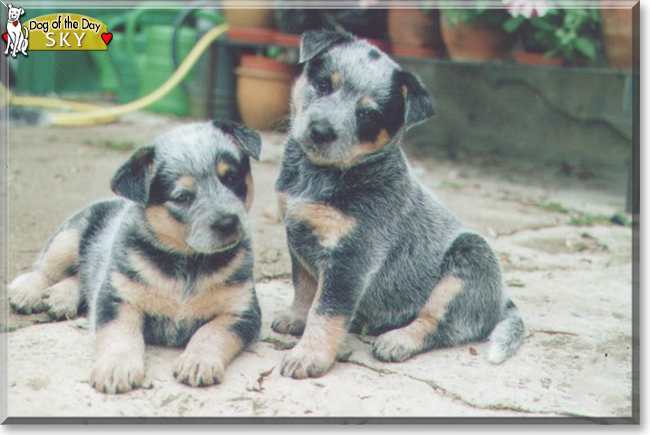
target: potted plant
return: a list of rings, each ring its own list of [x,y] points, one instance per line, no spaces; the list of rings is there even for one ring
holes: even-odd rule
[[[506,32],[517,35],[520,42],[520,48],[515,54],[515,58],[518,63],[540,65],[562,65],[564,61],[563,57],[550,55],[558,43],[557,29],[561,26],[562,18],[560,11],[553,9],[529,9],[523,10],[509,7],[509,11],[512,16],[504,25]]]
[[[240,115],[244,124],[252,128],[260,130],[276,130],[287,117],[289,113],[291,86],[294,76],[294,65],[281,59],[283,52],[276,47],[269,47],[267,56],[247,54],[242,56],[240,66],[236,71],[237,79],[237,100]]]
[[[515,31],[520,30],[520,34],[523,48],[539,53],[547,57],[559,56],[566,63],[572,65],[583,65],[594,62],[599,58],[603,51],[602,37],[600,25],[600,14],[598,9],[550,9],[544,15],[532,16],[522,21],[520,17],[516,17],[503,26],[509,31]]]
[[[457,60],[466,60],[481,61],[504,58],[510,51],[512,44],[512,37],[502,29],[509,16],[505,9],[492,9],[477,7],[473,9],[441,9],[441,20],[442,36],[449,54],[450,58]]]
[[[397,56],[420,57],[443,57],[445,53],[444,43],[441,34],[439,13],[437,9],[395,9],[388,10],[387,24],[388,36],[391,43],[391,51]],[[393,0],[396,7],[401,0]]]

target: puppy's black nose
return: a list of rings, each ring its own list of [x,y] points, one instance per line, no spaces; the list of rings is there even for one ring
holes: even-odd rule
[[[224,236],[232,235],[238,230],[239,222],[237,215],[231,214],[225,214],[220,216],[215,220],[211,226],[212,230]]]
[[[316,121],[312,121],[309,126],[310,130],[310,138],[315,144],[320,145],[330,143],[337,139],[337,136],[333,128],[329,122],[322,120],[318,120]]]

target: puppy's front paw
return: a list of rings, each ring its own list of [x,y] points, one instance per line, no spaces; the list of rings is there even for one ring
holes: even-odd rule
[[[420,352],[421,346],[406,332],[402,329],[397,329],[385,333],[378,336],[373,345],[372,351],[374,356],[380,361],[389,362],[402,362]]]
[[[43,299],[44,290],[49,286],[49,282],[43,274],[37,271],[31,271],[17,277],[8,287],[8,297],[10,305],[17,312],[23,314],[29,314],[41,312],[45,309],[45,305]]]
[[[179,381],[192,387],[203,386],[208,386],[221,383],[224,377],[225,369],[220,359],[209,353],[204,354],[194,351],[190,351],[186,350],[181,356],[173,372],[175,378]]]
[[[144,361],[138,356],[126,353],[117,353],[101,357],[96,360],[91,375],[91,385],[97,390],[104,393],[115,394],[125,393],[138,388],[142,386],[144,377]]]
[[[281,334],[288,334],[298,336],[303,334],[306,324],[306,316],[302,317],[297,315],[292,310],[287,310],[277,316],[274,320],[271,326],[272,330]]]
[[[297,379],[303,379],[309,377],[319,377],[326,373],[335,361],[337,355],[331,356],[322,350],[317,350],[313,348],[308,349],[300,344],[290,350],[288,354],[283,359],[281,367],[281,375]]]
[[[46,295],[44,299],[45,307],[49,316],[56,320],[65,319],[71,319],[76,317],[79,303],[79,294],[80,290],[76,278],[69,278],[56,284],[45,291]]]

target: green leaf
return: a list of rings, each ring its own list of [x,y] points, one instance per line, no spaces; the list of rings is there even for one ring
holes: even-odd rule
[[[585,37],[578,37],[575,41],[575,45],[576,49],[588,57],[589,59],[594,60],[596,57],[596,48],[594,43],[589,39]]]
[[[520,16],[516,17],[514,17],[505,22],[503,27],[505,31],[509,33],[513,33],[517,31],[524,22],[526,17]]]

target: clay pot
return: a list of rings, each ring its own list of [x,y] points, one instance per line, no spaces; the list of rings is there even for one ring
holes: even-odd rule
[[[266,44],[271,44],[274,42],[276,34],[275,30],[261,27],[231,27],[228,31],[228,37],[230,40],[244,42]]]
[[[601,9],[602,25],[603,36],[605,47],[611,66],[618,69],[631,70],[633,65],[633,24],[632,9]]]
[[[244,124],[258,130],[275,130],[289,114],[290,95],[293,76],[293,66],[287,63],[263,57],[251,55],[244,55],[240,66],[237,70],[237,98],[240,114]]]
[[[554,66],[560,66],[564,64],[564,58],[556,56],[547,57],[540,53],[533,53],[522,51],[515,53],[515,58],[516,62],[520,64],[531,65]]]
[[[439,15],[438,11],[434,11],[430,14],[427,14],[418,9],[390,9],[388,12],[388,32],[389,38],[393,47],[393,53],[396,49],[402,52],[409,51],[410,48],[421,49],[415,51],[423,55],[428,49],[428,53],[435,54],[440,53],[444,54],[444,45],[441,33]],[[392,4],[398,5],[399,1]]]
[[[480,61],[502,59],[506,57],[512,48],[513,40],[506,32],[499,28],[489,27],[475,24],[457,23],[453,27],[443,13],[441,17],[442,36],[450,58],[455,60]]]
[[[274,13],[274,9],[240,9],[228,8],[229,6],[234,7],[238,5],[237,0],[224,0],[222,3],[223,13],[231,27],[258,27],[269,28],[273,26]]]

